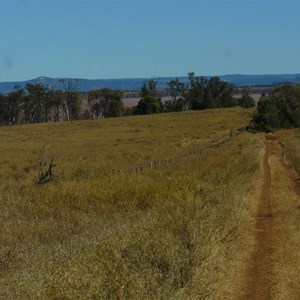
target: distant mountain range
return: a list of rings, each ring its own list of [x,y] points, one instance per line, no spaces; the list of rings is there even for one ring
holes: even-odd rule
[[[289,74],[267,75],[241,75],[238,74],[234,75],[228,75],[218,76],[222,79],[239,87],[244,86],[267,86],[276,84],[289,82],[292,83],[300,83],[300,74]],[[93,80],[87,79],[79,79],[76,89],[82,92],[87,92],[94,89],[104,88],[119,89],[125,91],[132,91],[140,89],[143,84],[149,78],[131,78],[127,79],[97,79]],[[60,81],[61,78],[38,77],[38,78],[26,81],[14,82],[0,82],[0,93],[9,93],[17,86],[23,88],[28,83],[36,84],[39,83],[54,89],[62,89],[62,85]],[[167,82],[176,77],[161,77],[158,82],[157,87],[161,89],[167,87]],[[187,82],[187,77],[180,77],[178,78],[183,82]],[[65,78],[65,81],[71,81],[75,79]]]

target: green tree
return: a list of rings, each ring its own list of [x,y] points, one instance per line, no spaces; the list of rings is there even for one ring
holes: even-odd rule
[[[168,85],[168,89],[170,94],[174,101],[179,97],[183,97],[185,89],[185,87],[184,83],[180,82],[180,81],[177,77],[175,80],[171,80],[167,83]]]
[[[17,86],[16,86],[14,90],[5,97],[6,101],[6,109],[5,111],[7,124],[10,125],[18,124],[20,115],[21,109],[21,105],[24,94],[24,90]]]
[[[48,88],[43,85],[39,83],[35,84],[28,83],[26,86],[27,94],[25,98],[23,103],[24,105],[23,110],[24,108],[25,118],[26,122],[34,122],[32,123],[41,122],[47,122],[49,121],[51,105],[51,101],[48,95]]]
[[[207,108],[229,107],[234,106],[235,102],[234,97],[233,99],[234,89],[235,91],[234,86],[224,81],[223,81],[218,77],[211,77],[208,82],[207,85],[206,90],[206,94],[210,94],[211,100],[206,105]]]
[[[203,77],[197,77],[194,72],[190,72],[187,74],[188,78],[188,82],[185,91],[185,97],[188,109],[196,109],[194,110],[202,109],[206,108],[204,100],[205,93],[205,89],[207,82],[207,80]]]
[[[63,110],[63,106],[65,97],[64,96],[64,92],[61,90],[51,90],[50,97],[51,95],[52,111],[52,117],[55,122],[60,121],[60,117],[61,113]]]
[[[74,91],[64,94],[68,99],[67,103],[68,101],[69,119],[72,120],[76,120],[80,119],[81,114],[82,102],[82,93],[81,93],[78,91]]]
[[[257,105],[257,111],[253,118],[251,123],[251,127],[258,130],[266,130],[266,131],[278,128],[300,127],[300,86],[296,85],[286,84],[272,91],[271,94],[265,96],[260,99]]]
[[[172,111],[176,112],[186,110],[187,105],[186,104],[186,100],[183,98],[178,98],[175,100],[169,100],[164,103],[163,107],[165,112],[172,112]]]
[[[89,92],[88,97],[88,101],[92,108],[93,116],[97,119],[107,117],[114,117],[121,116],[122,112],[124,108],[122,100],[123,92],[119,90],[114,90],[106,88],[102,88],[104,89],[93,90]]]
[[[135,109],[134,113],[137,114],[142,114],[140,115],[157,113],[161,112],[162,106],[162,104],[160,100],[155,97],[151,96],[146,96],[139,101],[138,104]]]
[[[237,105],[244,108],[250,108],[255,106],[255,102],[253,98],[249,95],[242,95],[242,97],[238,98],[237,101]]]
[[[79,84],[79,80],[77,79],[61,79],[59,80],[63,87],[64,94],[63,105],[63,112],[64,110],[66,120],[70,121],[72,119],[76,118],[77,114],[79,114],[80,108],[80,103],[82,99],[76,90],[77,90]]]
[[[1,94],[0,95],[0,125],[6,125],[7,123],[7,108],[6,110],[7,104],[7,100],[5,95]]]
[[[140,91],[140,96],[143,98],[148,97],[146,96],[151,96],[156,97],[157,95],[157,85],[158,79],[156,78],[152,78],[144,83]]]
[[[208,80],[202,76],[201,77],[195,76],[195,72],[189,72],[188,75],[188,82],[186,87],[185,98],[190,108],[195,110],[202,109],[210,108],[227,107],[234,106],[235,102],[233,98],[234,90],[234,86],[222,80],[218,77],[212,77]]]

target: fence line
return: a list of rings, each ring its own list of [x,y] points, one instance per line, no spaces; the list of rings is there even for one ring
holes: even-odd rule
[[[190,151],[190,152],[178,155],[175,156],[167,159],[156,160],[144,163],[143,163],[132,168],[122,170],[120,169],[112,169],[107,175],[112,174],[110,175],[129,174],[137,174],[141,173],[146,169],[160,168],[162,166],[169,164],[175,163],[180,161],[191,156],[201,154],[202,152],[205,148],[201,148],[203,149],[198,149]],[[245,126],[240,128],[234,129],[233,130],[229,130],[229,137],[224,140],[221,140],[218,142],[210,144],[207,148],[209,149],[212,148],[217,148],[224,144],[228,142],[234,137],[240,134],[246,130]]]

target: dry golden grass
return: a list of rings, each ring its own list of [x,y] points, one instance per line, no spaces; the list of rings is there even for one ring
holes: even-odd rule
[[[300,130],[298,129],[291,129],[287,130],[281,130],[276,133],[279,137],[281,143],[283,144],[285,152],[285,157],[286,159],[290,164],[296,170],[299,175],[300,173]]]
[[[289,177],[288,179],[286,172],[278,160],[274,156],[269,160],[272,167],[272,174],[273,180],[281,184],[273,185],[273,196],[275,201],[276,207],[274,222],[275,228],[274,232],[276,243],[274,262],[274,286],[273,293],[274,299],[300,299],[300,288],[299,281],[300,267],[298,263],[300,259],[300,239],[299,232],[300,228],[299,215],[299,197],[291,190]]]
[[[280,142],[284,146],[285,157],[289,165],[288,172],[274,155],[270,161],[273,180],[277,183],[273,188],[273,196],[276,204],[275,209],[274,221],[276,228],[275,232],[276,236],[276,248],[274,260],[274,296],[278,299],[300,299],[300,284],[299,280],[300,268],[299,262],[300,258],[300,237],[299,233],[300,229],[299,214],[300,201],[299,192],[295,192],[295,188],[299,188],[296,182],[292,183],[289,174],[293,174],[293,168],[295,168],[299,175],[300,167],[300,132],[298,128],[291,130],[281,130],[276,133]],[[293,184],[295,185],[293,189]]]
[[[218,148],[208,149],[209,144],[228,137],[229,129],[247,125],[251,111],[235,108],[147,116],[127,117],[114,119],[0,128],[0,166],[0,220],[2,229],[0,233],[0,299],[187,299],[238,299],[243,296],[246,283],[247,265],[252,247],[254,222],[252,217],[255,200],[252,192],[259,167],[259,154],[263,146],[260,135],[242,133]],[[144,162],[172,157],[195,149],[202,149],[202,153],[156,169],[149,169],[140,174],[105,175],[105,171],[115,168],[126,169]],[[38,173],[38,152],[43,144],[47,145],[47,154],[56,154],[55,180],[45,185],[34,184]]]

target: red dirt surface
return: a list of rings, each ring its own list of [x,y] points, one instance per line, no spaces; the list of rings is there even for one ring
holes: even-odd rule
[[[270,154],[275,154],[284,168],[288,177],[290,180],[290,184],[295,194],[300,197],[300,187],[299,176],[292,166],[285,160],[284,150],[284,146],[278,142],[276,136],[272,135],[266,135],[265,144],[265,153],[263,161],[263,165],[264,179],[260,198],[257,207],[256,222],[255,226],[256,230],[256,247],[252,257],[250,273],[250,284],[249,289],[246,295],[246,299],[271,299],[272,297],[271,291],[272,287],[273,259],[274,248],[275,244],[274,239],[274,229],[273,222],[274,204],[272,200],[272,184],[277,184],[272,181],[269,160]]]
[[[245,299],[271,299],[271,290],[272,260],[274,244],[273,239],[273,219],[271,187],[271,175],[269,163],[269,157],[277,142],[267,136],[266,137],[265,153],[263,161],[263,165],[264,179],[260,198],[258,204],[256,217],[256,248],[253,254],[252,261],[252,267],[250,271],[250,287]]]

